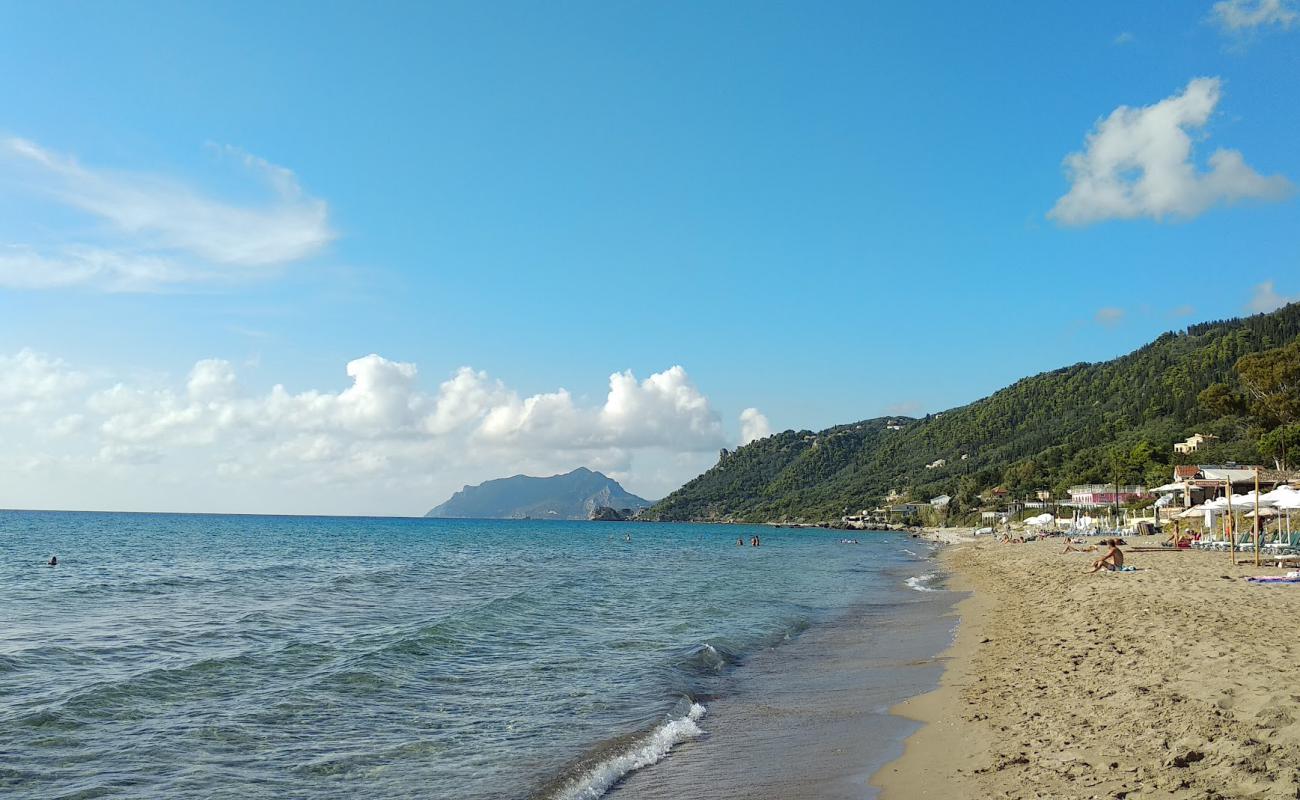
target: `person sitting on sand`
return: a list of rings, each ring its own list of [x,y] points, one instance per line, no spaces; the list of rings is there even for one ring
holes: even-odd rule
[[[1109,548],[1107,553],[1099,559],[1093,562],[1092,569],[1083,574],[1093,574],[1103,569],[1110,571],[1119,571],[1123,569],[1124,563],[1124,554],[1119,548],[1119,539],[1109,539],[1103,541]]]

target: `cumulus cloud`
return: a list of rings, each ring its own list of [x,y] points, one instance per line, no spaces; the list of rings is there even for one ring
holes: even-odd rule
[[[1257,285],[1254,288],[1250,302],[1246,305],[1246,310],[1252,313],[1267,313],[1278,309],[1293,302],[1300,301],[1300,296],[1287,296],[1279,294],[1275,289],[1274,281],[1269,280]]]
[[[751,407],[743,410],[740,415],[741,431],[741,444],[744,445],[770,436],[772,432],[768,419],[756,408]]]
[[[40,410],[47,411],[61,407],[71,394],[83,388],[88,380],[86,375],[72,369],[62,361],[35,352],[29,349],[24,349],[12,356],[0,355],[0,415],[30,415]]]
[[[1189,132],[1205,127],[1222,94],[1219,78],[1196,78],[1180,93],[1143,108],[1120,107],[1098,123],[1086,140],[1084,151],[1069,154],[1063,163],[1072,186],[1047,215],[1065,225],[1085,225],[1111,219],[1155,218],[1192,218],[1215,206],[1247,199],[1278,200],[1290,194],[1293,185],[1282,175],[1262,176],[1247,165],[1240,151],[1219,148],[1208,158],[1208,169],[1198,169],[1192,159],[1193,143]]]
[[[1120,46],[1131,44],[1135,41],[1135,37],[1133,33],[1128,31],[1123,31],[1115,36],[1113,40],[1113,44]]]
[[[446,473],[449,486],[519,472],[548,474],[583,465],[625,476],[638,474],[637,464],[647,457],[681,481],[693,476],[727,440],[719,415],[680,365],[639,380],[630,372],[612,373],[603,403],[581,402],[565,389],[524,396],[483,372],[464,366],[430,392],[422,386],[416,365],[372,354],[346,363],[347,385],[339,390],[291,392],[281,384],[259,392],[244,387],[232,362],[207,358],[196,363],[183,381],[150,386],[124,382],[95,385],[60,361],[26,350],[0,360],[0,424],[4,411],[37,415],[26,424],[37,431],[30,441],[58,442],[87,469],[160,469],[170,480],[183,473],[196,482],[246,480],[274,486],[407,487],[429,481],[432,472]],[[768,434],[766,419],[750,408],[741,417],[745,437]],[[662,492],[676,486],[651,486]]]
[[[1286,29],[1296,23],[1300,16],[1294,4],[1285,0],[1221,0],[1212,6],[1211,19],[1226,31],[1237,33],[1253,30],[1269,26],[1275,26]]]
[[[1103,307],[1097,311],[1094,317],[1095,321],[1102,326],[1112,328],[1117,326],[1122,322],[1125,317],[1126,313],[1123,309],[1116,307]]]
[[[159,175],[89,167],[25,139],[0,138],[0,166],[9,182],[100,222],[100,228],[81,241],[42,248],[26,241],[0,244],[0,285],[27,289],[90,286],[112,291],[148,291],[178,284],[228,277],[239,271],[280,266],[318,255],[337,236],[328,221],[328,204],[305,193],[293,172],[233,148],[216,148],[217,152],[238,162],[265,185],[270,198],[259,204],[237,204],[214,198],[180,181]]]

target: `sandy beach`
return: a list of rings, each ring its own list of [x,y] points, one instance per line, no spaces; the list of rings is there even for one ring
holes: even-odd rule
[[[1300,796],[1300,675],[1292,626],[1300,616],[1300,585],[1253,585],[1243,576],[1284,573],[1276,568],[1232,564],[1227,553],[1178,552],[1130,553],[1128,563],[1143,569],[1135,573],[1083,575],[1094,554],[1063,553],[1059,540],[1006,545],[985,541],[948,547],[941,558],[952,575],[949,588],[971,592],[956,608],[961,620],[939,690],[902,703],[893,711],[926,723],[906,744],[905,754],[874,776],[884,799],[945,798],[1272,798]]]

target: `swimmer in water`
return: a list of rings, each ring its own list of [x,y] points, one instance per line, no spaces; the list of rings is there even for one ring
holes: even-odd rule
[[[743,547],[744,545],[744,541],[743,537],[738,537],[737,541],[736,543],[738,547]]]
[[[625,542],[630,543],[632,542],[632,538],[630,534],[630,533],[625,535]]]
[[[50,559],[47,563],[47,565],[52,567],[57,566],[58,562],[57,555],[52,555]]]

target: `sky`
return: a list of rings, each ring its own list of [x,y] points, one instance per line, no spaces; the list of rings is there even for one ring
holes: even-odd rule
[[[1270,310],[1300,296],[1300,1],[892,4],[888,3],[33,3],[0,1],[0,507],[269,513],[420,514],[462,486],[499,476],[600,468],[643,497],[659,498],[716,462],[718,451],[784,429],[812,429],[889,414],[921,415],[970,402],[1027,375],[1081,361],[1108,359],[1191,323]]]

